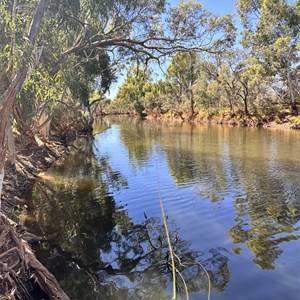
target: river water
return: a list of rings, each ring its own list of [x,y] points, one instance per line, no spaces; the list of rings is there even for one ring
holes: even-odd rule
[[[106,130],[94,136],[94,140],[79,140],[70,149],[70,155],[59,161],[37,181],[33,192],[32,203],[28,206],[24,221],[31,230],[46,237],[47,241],[36,246],[36,254],[55,276],[71,299],[172,299],[172,271],[170,255],[160,202],[163,206],[177,271],[177,299],[207,299],[210,292],[212,299],[273,299],[300,299],[300,132],[291,131],[180,124],[159,125],[140,122],[126,118],[108,118],[97,121],[95,133]]]

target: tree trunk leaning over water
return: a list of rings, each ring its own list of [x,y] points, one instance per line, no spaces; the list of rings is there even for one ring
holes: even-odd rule
[[[7,148],[7,144],[8,122],[12,113],[12,109],[17,95],[20,91],[26,78],[27,72],[27,66],[23,64],[18,70],[14,78],[9,86],[0,97],[0,200],[3,186],[4,170]],[[28,39],[34,47],[36,40],[39,28],[45,12],[48,6],[49,0],[40,0],[34,15],[31,23],[29,32]],[[0,210],[1,208],[1,201],[0,203]],[[29,56],[32,54],[30,52]]]

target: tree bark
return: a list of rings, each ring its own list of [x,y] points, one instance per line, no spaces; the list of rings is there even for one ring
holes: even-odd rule
[[[1,208],[1,197],[3,184],[4,176],[4,167],[1,171],[0,169],[0,210]]]
[[[248,105],[248,97],[249,93],[247,85],[244,82],[240,81],[241,85],[242,83],[243,89],[240,93],[240,89],[237,93],[238,96],[242,99],[244,106],[244,111],[247,116],[249,114]]]
[[[41,134],[45,140],[49,139],[50,134],[50,130],[51,118],[49,118],[49,116],[47,108],[43,111],[43,112],[39,120],[39,130]]]
[[[7,160],[11,165],[15,165],[16,159],[16,153],[14,137],[13,132],[11,121],[12,120],[9,120],[7,126],[8,126],[7,135],[7,141],[8,149]]]
[[[246,115],[250,114],[249,113],[248,107],[247,96],[245,96],[243,100],[244,100],[244,110]]]
[[[4,171],[5,161],[7,149],[7,139],[8,123],[11,113],[12,107],[14,103],[16,95],[20,90],[25,80],[26,76],[26,68],[21,68],[18,72],[15,78],[11,84],[8,88],[0,98],[0,173],[4,178]],[[2,193],[3,183],[3,178],[0,182],[0,197]],[[1,210],[1,205],[0,208]]]
[[[15,101],[17,95],[21,89],[25,80],[27,72],[27,66],[23,66],[17,71],[16,75],[9,86],[5,91],[0,97],[0,173],[1,179],[4,175],[4,168],[7,149],[7,127],[8,121],[11,115],[12,108]],[[34,15],[31,23],[29,32],[28,39],[33,46],[35,44],[39,28],[45,12],[48,6],[49,0],[40,0]],[[0,196],[1,196],[3,184],[3,180],[0,180]]]
[[[190,120],[192,121],[194,119],[195,113],[195,107],[194,94],[192,90],[189,92],[191,93],[190,98]]]
[[[233,103],[232,98],[231,92],[226,88],[225,89],[227,96],[228,101],[230,110],[230,114],[233,115],[235,114],[234,107]]]
[[[294,89],[291,77],[290,71],[288,69],[287,74],[287,78],[289,90],[291,98],[290,102],[291,108],[291,113],[296,115],[298,112],[298,110],[295,97]]]

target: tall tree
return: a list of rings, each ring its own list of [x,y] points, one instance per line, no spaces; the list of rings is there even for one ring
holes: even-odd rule
[[[121,86],[116,97],[123,105],[125,107],[141,116],[143,114],[145,107],[144,103],[145,90],[147,87],[147,83],[150,82],[150,73],[149,69],[141,69],[138,67],[132,67],[127,71],[127,76],[125,80]]]
[[[195,112],[195,100],[194,96],[193,87],[200,74],[199,57],[197,53],[193,52],[183,52],[178,54],[173,57],[170,64],[167,69],[167,79],[171,80],[171,84],[177,91],[178,99],[181,103],[184,99],[183,100],[183,96],[188,100],[189,104],[189,118],[193,119]]]
[[[297,80],[297,71],[300,61],[298,45],[300,40],[300,1],[297,0],[291,3],[286,0],[241,0],[236,3],[240,15],[245,28],[243,42],[244,47],[250,47],[253,55],[263,64],[264,69],[275,77],[280,77],[281,81],[280,83],[286,90],[286,97],[289,101],[292,113],[297,113],[297,89],[299,89],[299,83]]]
[[[63,4],[65,9],[61,11],[62,21],[69,33],[69,45],[63,53],[68,54],[94,49],[105,49],[111,51],[114,55],[118,54],[125,58],[134,53],[144,56],[148,59],[157,59],[180,50],[187,50],[192,49],[200,51],[211,51],[224,46],[231,40],[232,26],[231,17],[227,15],[223,17],[216,17],[203,8],[202,4],[193,0],[181,1],[179,5],[168,10],[166,0],[132,0],[126,1],[122,0],[90,1],[77,0],[70,6],[70,1],[64,0]]]
[[[0,97],[0,200],[3,184],[5,159],[7,148],[7,142],[10,118],[13,106],[15,102],[16,96],[20,91],[22,87],[26,77],[29,62],[32,54],[35,48],[39,28],[45,12],[47,8],[49,0],[40,0],[31,20],[25,19],[24,24],[22,24],[22,18],[16,13],[16,1],[11,1],[7,2],[7,6],[1,6],[1,14],[5,16],[4,23],[4,32],[9,32],[11,36],[6,36],[8,44],[2,44],[1,46],[4,53],[10,48],[12,52],[16,50],[16,38],[22,39],[25,41],[25,45],[21,52],[24,55],[17,61],[12,62],[10,57],[8,57],[6,63],[9,65],[4,65],[1,70],[2,76],[6,80],[8,85],[2,91]],[[25,27],[21,32],[17,31],[17,27],[22,25]],[[16,36],[17,32],[21,36]],[[10,69],[9,64],[13,65]],[[16,56],[12,56],[15,60]],[[21,25],[16,23],[21,22]]]

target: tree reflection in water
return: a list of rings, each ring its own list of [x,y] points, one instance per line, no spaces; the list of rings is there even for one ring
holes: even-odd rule
[[[178,187],[184,189],[192,188],[200,201],[207,200],[213,202],[224,202],[224,205],[232,205],[235,218],[230,216],[233,224],[227,231],[232,243],[235,244],[234,252],[239,255],[244,243],[253,254],[252,261],[262,269],[267,270],[275,269],[276,261],[283,252],[284,243],[299,239],[300,204],[299,149],[299,133],[281,131],[277,133],[255,129],[221,127],[211,126],[200,126],[185,124],[166,126],[140,125],[128,120],[120,123],[120,138],[128,151],[131,163],[136,161],[141,163],[151,156],[151,149],[158,145],[164,152],[170,173],[173,177]]]
[[[57,278],[71,299],[170,299],[172,280],[168,246],[163,223],[159,217],[146,218],[139,224],[135,223],[129,217],[125,208],[117,204],[111,192],[127,187],[127,180],[122,174],[111,166],[108,157],[101,157],[97,160],[91,152],[88,156],[87,148],[91,148],[91,142],[82,143],[79,148],[83,148],[83,153],[77,152],[52,168],[35,186],[32,209],[38,221],[27,225],[34,229],[36,233],[46,236],[47,241],[37,246],[37,255],[46,266]],[[207,253],[198,252],[191,249],[191,243],[180,238],[179,231],[174,222],[169,222],[170,235],[173,249],[177,256],[176,267],[185,278],[190,293],[207,293],[208,281],[200,263],[204,266],[210,276],[213,290],[223,291],[230,279],[226,249],[212,249]],[[183,283],[178,276],[178,290],[180,295],[185,296]]]
[[[129,227],[116,226],[112,232],[110,244],[112,248],[109,252],[101,251],[101,261],[105,263],[104,268],[98,272],[101,281],[107,282],[103,287],[107,292],[111,291],[113,292],[109,295],[115,299],[124,299],[124,297],[146,299],[170,299],[170,294],[166,292],[171,290],[172,277],[169,250],[164,227],[161,222],[160,218],[151,218],[146,220],[141,224],[135,224],[131,223]],[[227,252],[222,249],[212,249],[208,255],[208,258],[201,260],[202,253],[191,250],[191,243],[181,239],[176,228],[171,228],[170,237],[174,251],[176,255],[176,268],[184,277],[188,285],[189,292],[207,291],[208,281],[200,262],[209,273],[213,288],[218,291],[223,290],[230,279],[230,273],[227,266],[228,258],[223,254]],[[185,295],[183,283],[178,276],[178,283],[177,287],[181,296]]]
[[[228,232],[234,244],[238,244],[245,243],[247,246],[254,254],[253,262],[257,264],[263,269],[274,269],[275,261],[283,251],[280,246],[283,243],[299,239],[299,235],[294,233],[294,224],[297,224],[300,218],[300,203],[295,201],[286,201],[279,199],[273,198],[271,203],[265,199],[260,193],[255,197],[249,197],[245,199],[241,198],[237,198],[234,203],[235,210],[237,215],[235,219],[235,225],[230,228]]]
[[[89,255],[93,252],[100,253],[97,261],[94,256],[94,261],[87,264],[86,253],[78,253],[77,249],[66,251],[53,240],[43,244],[39,250],[39,256],[57,277],[71,299],[170,299],[172,278],[168,246],[165,235],[165,230],[159,218],[151,218],[140,224],[128,223],[129,228],[122,228],[122,225],[116,225],[109,234],[110,239],[104,249],[100,246],[89,251]],[[230,279],[230,274],[227,263],[226,250],[222,249],[212,249],[206,254],[191,250],[190,243],[180,239],[177,229],[171,231],[172,245],[177,257],[176,262],[176,267],[181,273],[187,282],[189,293],[198,292],[208,292],[208,281],[205,273],[199,263],[206,269],[209,274],[213,290],[218,291],[223,291]],[[183,282],[178,278],[177,290],[184,299],[185,293]],[[87,234],[86,239],[95,239]],[[82,238],[82,243],[88,242]],[[200,258],[205,255],[205,259]]]

